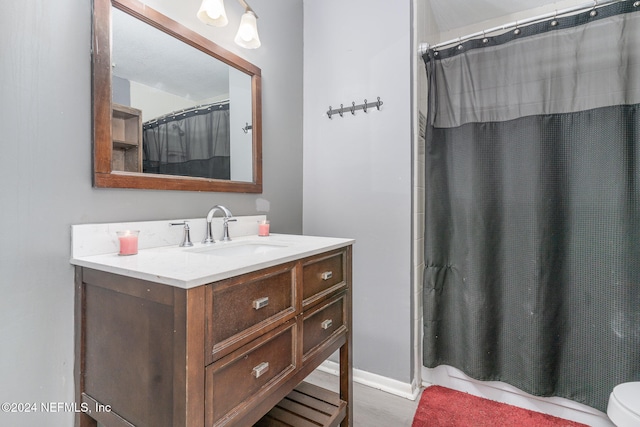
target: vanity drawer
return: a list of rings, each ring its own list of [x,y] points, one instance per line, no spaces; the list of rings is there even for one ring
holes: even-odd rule
[[[346,285],[344,277],[345,272],[346,252],[342,250],[327,253],[315,258],[310,258],[303,266],[303,307],[308,305],[314,302],[320,298]]]
[[[295,352],[298,329],[295,318],[227,356],[210,365],[206,369],[205,400],[206,426],[215,426],[226,424],[230,418],[241,417],[267,395],[283,381],[287,380],[295,371],[296,367]]]
[[[207,358],[206,365],[248,343],[263,333],[294,317],[296,313],[296,285],[294,263],[283,265],[215,283],[207,286],[206,297]]]
[[[315,349],[319,348],[325,342],[336,334],[346,331],[347,320],[346,305],[346,293],[344,292],[325,303],[317,305],[308,312],[305,312],[303,323],[303,360]]]

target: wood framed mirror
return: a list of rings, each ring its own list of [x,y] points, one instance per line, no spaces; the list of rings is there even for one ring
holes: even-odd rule
[[[261,69],[137,0],[93,0],[92,67],[93,103],[94,187],[254,193],[262,193],[262,142]]]

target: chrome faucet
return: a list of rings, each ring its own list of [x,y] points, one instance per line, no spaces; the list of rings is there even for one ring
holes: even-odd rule
[[[231,241],[228,230],[228,222],[236,221],[231,212],[225,207],[221,205],[216,205],[210,209],[207,215],[206,220],[206,235],[203,241],[204,244],[216,243],[212,235],[212,228],[211,224],[215,212],[220,211],[224,214],[223,223],[223,236],[221,241]]]
[[[170,223],[170,226],[184,225],[183,238],[179,246],[182,247],[190,247],[194,245],[191,241],[190,236],[190,228],[187,221],[186,220],[181,222],[175,223]]]

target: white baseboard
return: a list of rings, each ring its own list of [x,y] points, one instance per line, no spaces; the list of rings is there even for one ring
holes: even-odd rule
[[[557,397],[542,397],[530,395],[515,387],[505,383],[496,381],[478,381],[467,376],[459,370],[450,366],[441,366],[431,369],[422,367],[423,386],[439,385],[456,390],[466,392],[473,395],[535,411],[586,424],[592,427],[615,427],[605,414],[595,409],[568,399]]]
[[[376,374],[357,369],[353,369],[353,381],[360,384],[377,389],[395,395],[412,400],[416,400],[421,390],[421,386],[415,383],[411,384],[396,380]],[[339,374],[339,364],[329,360],[325,360],[317,369],[323,372],[338,376]]]

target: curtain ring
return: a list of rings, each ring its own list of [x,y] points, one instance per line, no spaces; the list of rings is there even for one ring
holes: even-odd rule
[[[341,107],[339,111],[340,118],[341,117],[343,117],[344,107],[343,109],[343,104],[340,104],[340,108]]]
[[[377,97],[377,101],[376,106],[377,110],[381,110],[380,109],[381,104],[380,97]]]
[[[458,40],[458,44],[457,49],[462,51],[463,47],[462,41],[460,37],[458,37],[457,42]]]
[[[488,44],[489,40],[486,36],[485,31],[484,29],[482,32],[483,37],[482,42],[486,44],[487,42]]]
[[[590,13],[590,16],[593,17],[597,16],[598,13],[596,9],[598,5],[598,0],[594,0],[594,5]]]
[[[353,115],[355,115],[355,102],[352,102],[351,113]]]
[[[367,113],[367,99],[364,99],[364,103],[363,108],[364,113]]]
[[[516,21],[516,25],[515,25],[516,27],[514,31],[515,36],[516,35],[518,35],[522,32],[521,31],[518,27],[518,21]]]
[[[550,24],[553,28],[554,27],[558,25],[557,16],[557,10],[556,8],[553,19]]]
[[[327,113],[329,119],[333,118],[332,117],[333,111],[332,112],[332,108],[330,105],[329,110]]]

